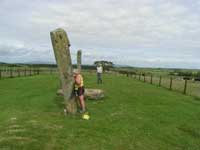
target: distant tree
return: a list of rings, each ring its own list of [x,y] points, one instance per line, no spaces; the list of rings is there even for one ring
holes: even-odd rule
[[[102,65],[104,70],[110,70],[108,69],[113,68],[113,64],[114,66],[113,62],[101,60],[102,61],[96,61],[95,60],[94,65],[98,65],[101,64]]]
[[[193,73],[188,71],[189,72],[185,71],[179,71],[178,74],[178,76],[182,76],[189,77],[193,76]]]
[[[175,72],[169,72],[169,75],[175,75]]]
[[[196,78],[193,80],[197,81],[200,81],[200,78]]]
[[[200,72],[199,70],[196,74],[196,77],[200,78]]]
[[[189,70],[188,70],[174,69],[173,71],[169,72],[169,75],[180,76],[184,77],[184,79],[189,79],[190,77],[190,79],[198,74],[193,74],[195,73]],[[200,76],[200,71],[199,74]]]

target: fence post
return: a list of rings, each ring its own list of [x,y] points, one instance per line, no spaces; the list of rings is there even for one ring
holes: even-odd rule
[[[151,78],[150,83],[153,84],[153,76],[151,74]]]
[[[26,67],[24,71],[24,76],[26,76]]]
[[[0,68],[0,80],[2,77],[2,70]]]
[[[20,76],[20,70],[19,69],[17,70],[18,76],[19,78]]]
[[[10,69],[10,78],[14,77],[13,76],[13,71],[14,70]]]
[[[173,81],[172,77],[170,77],[170,90],[172,90],[172,85]]]
[[[141,80],[141,72],[139,75],[139,80]]]
[[[37,70],[35,68],[34,70],[34,75],[38,74],[37,73]]]
[[[159,82],[159,86],[161,86],[162,78],[162,76],[160,76]]]
[[[184,89],[183,93],[186,94],[187,90],[187,79],[185,79],[185,82]]]
[[[13,72],[13,77],[17,77],[17,70],[15,68]]]
[[[144,73],[144,82],[146,82],[146,75]]]
[[[40,70],[38,68],[37,73],[38,76],[40,74]]]

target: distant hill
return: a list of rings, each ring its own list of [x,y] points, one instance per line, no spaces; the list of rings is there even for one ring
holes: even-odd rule
[[[0,62],[0,64],[6,64],[8,63]]]
[[[51,64],[55,65],[57,63],[53,62],[41,61],[29,61],[31,62],[26,62],[21,64]]]
[[[123,67],[134,68],[133,66],[126,65],[114,64],[114,67]]]

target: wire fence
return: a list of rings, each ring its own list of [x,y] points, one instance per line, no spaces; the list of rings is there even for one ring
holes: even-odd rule
[[[162,76],[150,75],[146,75],[141,73],[137,74],[130,74],[126,73],[125,75],[124,73],[122,74],[128,77],[131,77],[137,80],[142,81],[142,82],[147,83],[158,86],[163,87],[170,90],[180,92],[186,95],[189,95],[194,96],[200,98],[200,82],[198,81],[193,80],[195,79],[190,79],[190,80],[186,78],[178,76]]]

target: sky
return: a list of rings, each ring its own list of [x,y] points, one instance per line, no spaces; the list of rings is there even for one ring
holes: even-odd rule
[[[32,1],[24,0],[0,0],[0,62],[19,63],[33,62],[56,63],[50,38],[50,32],[58,28],[62,28],[67,32],[71,45],[70,49],[73,63],[76,63],[76,56],[77,50],[81,49],[83,54],[83,64],[92,64],[97,60],[104,60],[111,61],[115,64],[142,67],[156,67],[179,68],[200,68],[200,1],[196,0],[105,0],[36,0]]]

